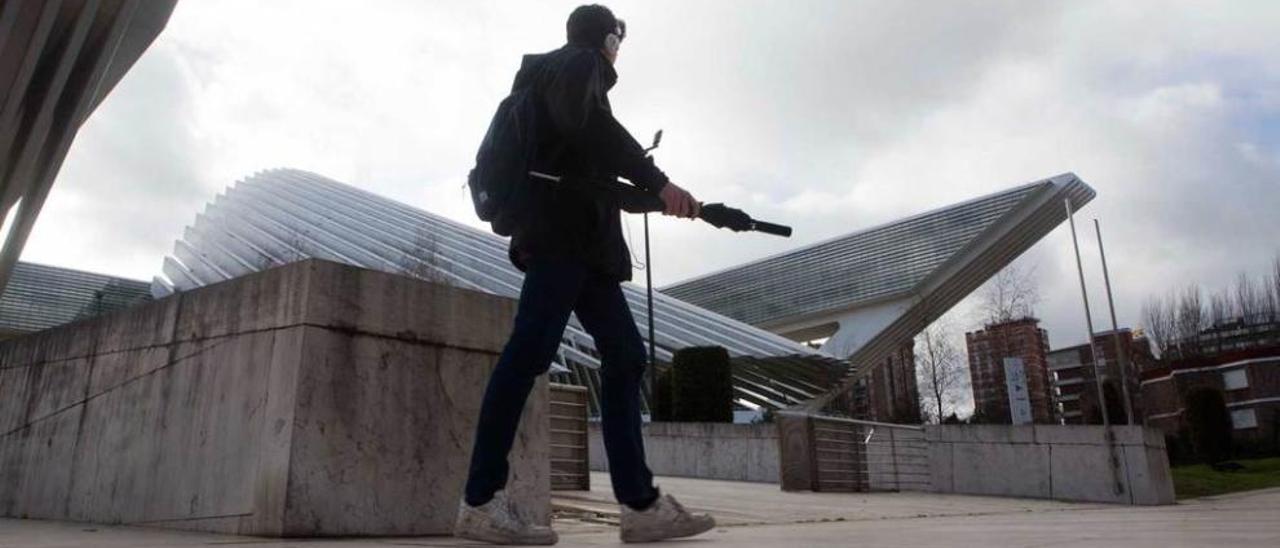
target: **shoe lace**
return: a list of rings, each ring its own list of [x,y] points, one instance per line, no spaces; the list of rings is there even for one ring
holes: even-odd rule
[[[522,523],[513,500],[508,497],[503,493],[495,494],[493,503],[495,503],[494,510],[494,518],[496,523],[505,528],[510,528],[515,529],[520,527]]]
[[[684,506],[678,501],[675,498],[668,495],[666,498],[668,503],[676,510],[678,514],[686,514],[688,513]]]
[[[510,525],[519,527],[524,525],[524,521],[521,517],[513,500],[507,497],[504,501],[504,508],[507,519]]]

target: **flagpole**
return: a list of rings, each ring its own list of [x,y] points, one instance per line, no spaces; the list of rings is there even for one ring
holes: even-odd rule
[[[1111,285],[1109,279],[1109,274],[1099,222],[1096,218],[1093,220],[1097,237],[1106,290],[1115,345],[1117,365],[1118,365],[1124,403],[1124,408],[1127,419],[1127,424],[1136,424],[1131,401],[1128,382],[1128,352],[1123,349],[1119,331]]]

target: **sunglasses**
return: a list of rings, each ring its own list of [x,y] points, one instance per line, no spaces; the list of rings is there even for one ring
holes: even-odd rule
[[[621,19],[617,19],[617,28],[614,34],[618,35],[619,41],[625,39],[626,35],[626,25],[625,21]]]

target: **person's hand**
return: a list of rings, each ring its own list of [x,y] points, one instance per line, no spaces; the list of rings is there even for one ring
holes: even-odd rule
[[[667,215],[688,218],[696,218],[700,211],[700,204],[690,193],[672,182],[668,182],[658,194],[665,206],[663,213]]]

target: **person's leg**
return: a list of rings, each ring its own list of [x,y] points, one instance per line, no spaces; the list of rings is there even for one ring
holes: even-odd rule
[[[587,273],[585,266],[580,264],[547,262],[530,266],[525,277],[512,333],[489,379],[481,407],[465,492],[466,503],[472,506],[481,506],[490,500],[495,492],[505,487],[509,472],[508,457],[528,394],[537,378],[547,370],[562,340],[562,335]]]
[[[589,277],[584,283],[575,310],[583,326],[593,338],[601,359],[601,415],[603,436],[614,493],[619,502],[634,509],[645,509],[657,499],[658,491],[653,485],[653,476],[646,464],[641,425],[641,384],[647,359],[645,347],[618,282],[598,277]]]

